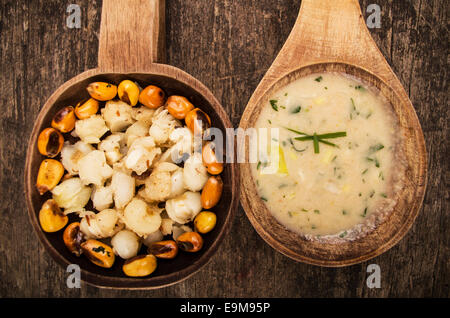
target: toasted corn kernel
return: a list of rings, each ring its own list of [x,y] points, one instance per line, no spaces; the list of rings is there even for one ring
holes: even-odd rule
[[[125,261],[125,262],[122,268],[124,273],[128,276],[133,277],[143,277],[149,275],[155,271],[157,266],[157,258],[153,255],[150,254],[146,255],[139,255]]]
[[[201,134],[207,129],[211,127],[211,121],[208,115],[200,109],[199,108],[195,108],[188,113],[185,118],[185,122],[187,127],[196,135]]]
[[[81,245],[81,244],[84,240],[84,236],[82,232],[80,230],[80,223],[78,222],[74,222],[70,224],[69,224],[64,231],[63,236],[63,240],[66,246],[69,250],[70,252],[75,254],[76,256],[80,256],[82,252]]]
[[[63,133],[66,133],[71,131],[74,129],[76,120],[76,119],[73,106],[67,106],[62,109],[58,112],[56,114],[53,118],[51,125],[54,128],[58,130]]]
[[[75,109],[75,115],[76,115],[78,119],[86,119],[97,113],[99,108],[99,103],[95,98],[91,98],[86,101],[79,102],[76,106]]]
[[[167,98],[166,104],[168,112],[174,117],[180,120],[184,119],[189,112],[193,109],[194,109],[194,106],[186,97],[173,95]]]
[[[115,259],[115,255],[111,247],[101,242],[96,240],[91,239],[81,243],[81,247],[83,254],[85,254],[92,263],[101,267],[108,268],[112,267],[114,263]]]
[[[88,85],[87,90],[90,96],[95,99],[99,101],[107,101],[112,99],[116,96],[117,92],[117,86],[109,83],[103,82],[93,82]]]
[[[152,243],[149,247],[148,249],[148,253],[152,254],[159,258],[170,259],[175,258],[178,253],[178,247],[175,241],[171,240],[167,240],[165,241],[161,241]]]
[[[61,179],[63,175],[64,171],[64,167],[59,161],[52,159],[44,159],[41,164],[38,172],[36,185],[39,192],[42,196],[46,192],[53,189],[57,185]]]
[[[200,233],[204,234],[209,232],[215,227],[217,218],[215,213],[208,211],[202,211],[195,217],[194,222],[195,229]]]
[[[182,250],[186,252],[196,252],[200,250],[202,248],[203,244],[203,238],[196,232],[185,232],[178,237],[177,240],[178,247]]]
[[[140,92],[139,98],[139,102],[145,106],[150,108],[153,109],[159,108],[159,107],[164,105],[165,95],[164,91],[160,88],[156,86],[152,85],[149,85]]]
[[[206,166],[209,173],[215,175],[220,174],[223,170],[223,163],[219,163],[215,153],[214,147],[214,143],[213,142],[209,142],[204,145],[204,146],[202,150],[202,157],[204,165]]]
[[[52,158],[58,155],[62,148],[64,143],[64,138],[61,133],[57,130],[53,128],[45,128],[39,135],[37,143],[38,149],[41,154]]]
[[[118,95],[120,99],[121,100],[128,104],[132,106],[136,105],[138,101],[140,93],[140,90],[137,84],[129,80],[124,80],[119,84],[118,89]]]
[[[206,209],[210,209],[216,205],[219,201],[221,197],[223,188],[223,182],[220,176],[210,176],[202,190],[201,197],[201,203],[203,208]]]
[[[43,204],[39,213],[39,218],[40,224],[42,228],[45,232],[56,232],[62,229],[68,222],[68,218],[61,210],[53,199],[49,199]]]

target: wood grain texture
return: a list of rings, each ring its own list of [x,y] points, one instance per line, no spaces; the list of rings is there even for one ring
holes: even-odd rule
[[[165,54],[165,28],[161,27],[165,25],[165,0],[159,0],[152,1],[144,0],[138,0],[134,1],[122,0],[104,0],[101,21],[98,55],[98,68],[103,71],[124,72],[144,72],[150,69],[152,62],[160,62]]]
[[[23,168],[25,161],[26,143],[39,110],[51,94],[63,83],[74,76],[97,65],[98,41],[102,1],[78,0],[82,14],[81,29],[68,29],[65,23],[67,6],[71,1],[3,1],[0,9],[1,101],[3,106],[0,115],[0,194],[2,218],[0,225],[0,296],[71,297],[346,297],[449,297],[450,268],[449,259],[449,173],[447,77],[447,32],[448,9],[445,1],[398,1],[378,0],[382,14],[381,29],[371,29],[371,34],[406,90],[416,110],[424,132],[429,160],[427,190],[421,212],[411,230],[401,242],[386,253],[368,262],[345,268],[323,268],[297,263],[274,251],[255,233],[241,208],[237,213],[231,231],[210,263],[203,270],[182,283],[154,291],[120,291],[100,289],[83,284],[81,289],[67,289],[66,284],[67,273],[55,263],[38,242],[28,221],[23,193]],[[188,72],[209,87],[225,108],[234,125],[238,125],[242,112],[252,93],[280,50],[294,24],[300,4],[299,0],[215,0],[169,0],[166,4],[166,62]],[[382,277],[380,290],[366,287],[366,266],[371,263],[380,265]],[[363,11],[372,1],[364,0],[360,2]]]

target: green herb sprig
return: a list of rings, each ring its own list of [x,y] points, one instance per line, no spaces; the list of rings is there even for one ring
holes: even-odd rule
[[[270,100],[271,107],[276,111],[278,111],[278,106],[277,104],[278,100]]]
[[[297,152],[302,152],[306,150],[306,149],[307,148],[301,149],[296,148],[292,139],[293,138],[289,138],[289,141],[293,149]]]
[[[292,114],[299,113],[301,110],[301,106],[298,106],[293,108],[292,107],[291,112]]]
[[[337,138],[344,137],[348,136],[346,132],[339,132],[322,134],[318,134],[314,133],[313,135],[309,135],[303,132],[298,131],[287,127],[283,127],[286,129],[297,134],[302,135],[301,137],[295,137],[294,139],[298,141],[306,141],[311,140],[313,141],[314,149],[314,153],[318,153],[320,152],[319,143],[321,143],[334,147],[339,148],[337,145],[325,139],[332,139]]]

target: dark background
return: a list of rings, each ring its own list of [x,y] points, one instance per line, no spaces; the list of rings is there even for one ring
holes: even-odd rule
[[[365,0],[360,2],[365,17],[369,3],[379,3],[382,14],[381,29],[371,29],[371,34],[408,93],[422,125],[427,145],[429,170],[427,189],[422,209],[412,229],[399,244],[384,254],[364,263],[344,268],[322,268],[295,262],[273,250],[254,231],[241,207],[237,212],[231,231],[209,264],[185,282],[154,291],[119,291],[96,288],[83,283],[81,289],[67,289],[66,284],[67,273],[51,259],[37,239],[28,220],[23,192],[23,178],[27,141],[40,108],[55,89],[72,77],[96,66],[101,9],[101,1],[74,0],[66,1],[47,0],[19,1],[0,0],[0,52],[1,58],[0,103],[0,296],[69,297],[344,297],[449,297],[449,172],[447,80],[448,58],[448,1],[409,1]],[[236,128],[244,108],[253,91],[281,48],[295,21],[300,4],[300,0],[166,0],[166,62],[187,71],[208,86],[225,108]],[[81,6],[81,29],[68,29],[66,25],[66,8],[72,2]],[[366,267],[373,262],[381,267],[381,289],[369,289],[366,285]]]

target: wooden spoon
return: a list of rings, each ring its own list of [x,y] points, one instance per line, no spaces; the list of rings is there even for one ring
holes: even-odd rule
[[[396,244],[409,230],[418,214],[425,193],[427,160],[423,134],[415,111],[404,89],[372,39],[363,19],[358,1],[354,0],[331,1],[327,0],[303,0],[297,20],[285,44],[251,97],[240,122],[240,127],[246,129],[255,125],[264,104],[272,93],[297,78],[317,72],[340,72],[350,74],[379,89],[392,105],[400,124],[400,129],[405,138],[404,147],[408,164],[406,185],[399,195],[400,200],[387,220],[363,238],[352,242],[342,243],[338,245],[306,240],[301,236],[289,231],[274,219],[258,195],[249,164],[242,164],[240,168],[241,184],[241,202],[249,219],[256,230],[265,241],[275,249],[297,261],[324,266],[344,266],[364,261],[381,254]],[[248,155],[248,145],[239,145],[244,152]]]
[[[126,277],[120,268],[123,261],[118,258],[113,268],[106,270],[91,264],[86,257],[77,258],[64,247],[62,233],[48,234],[41,230],[37,216],[42,203],[50,197],[50,192],[41,197],[36,190],[35,184],[38,169],[43,157],[37,150],[36,142],[38,135],[45,127],[49,127],[54,114],[64,106],[73,105],[87,97],[86,87],[90,82],[103,81],[116,84],[125,79],[136,81],[142,86],[152,84],[157,85],[164,89],[168,96],[175,94],[188,97],[193,104],[206,112],[211,118],[212,126],[225,131],[231,124],[224,110],[210,91],[200,82],[185,72],[175,67],[156,63],[164,57],[164,18],[165,2],[161,0],[103,0],[98,57],[98,68],[89,70],[71,79],[59,87],[47,101],[36,120],[29,143],[26,161],[25,184],[26,197],[30,221],[45,248],[57,262],[66,267],[70,264],[79,264],[81,268],[81,278],[90,284],[106,287],[131,289],[136,288],[157,288],[178,282],[193,274],[209,261],[231,225],[231,220],[238,203],[238,177],[236,164],[225,164],[225,168],[221,175],[224,183],[222,199],[214,209],[218,216],[216,228],[205,239],[205,244],[202,250],[196,254],[181,253],[173,260],[159,265],[157,269],[149,278],[137,279]],[[71,216],[71,221],[76,221],[77,217]]]

